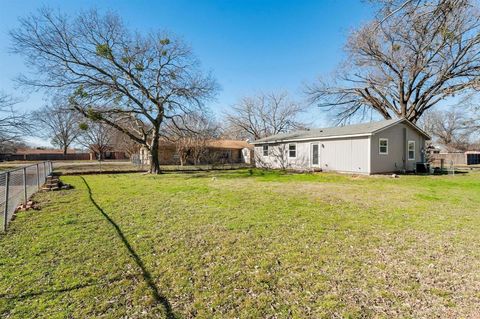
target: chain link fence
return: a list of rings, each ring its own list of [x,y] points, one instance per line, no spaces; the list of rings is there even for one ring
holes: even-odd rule
[[[6,230],[8,225],[12,218],[15,211],[19,205],[23,203],[26,204],[27,200],[45,183],[47,177],[53,170],[52,162],[47,161],[11,170],[0,172],[0,211],[1,215],[0,220],[4,233]]]

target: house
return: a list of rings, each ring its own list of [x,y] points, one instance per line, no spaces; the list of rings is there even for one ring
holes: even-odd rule
[[[99,160],[101,157],[101,160],[126,160],[129,158],[128,157],[125,151],[118,149],[113,146],[107,146],[99,147],[95,145],[90,145],[89,148],[89,159],[92,160]]]
[[[430,139],[430,136],[414,124],[405,119],[394,119],[375,122],[327,128],[298,131],[274,135],[254,141],[254,153],[256,166],[263,167],[288,169],[334,171],[367,174],[415,170],[417,162],[424,162],[425,141]]]
[[[207,141],[201,146],[202,150],[200,158],[197,161],[193,159],[188,148],[183,151],[186,158],[186,164],[220,164],[243,163],[249,164],[252,162],[253,154],[253,146],[246,141],[234,140],[228,140],[220,139]],[[159,144],[159,159],[161,165],[177,165],[181,164],[180,156],[181,156],[178,146],[174,143],[166,140],[161,140]],[[150,156],[149,151],[145,148],[141,148],[139,156],[139,161],[144,164],[149,165],[150,163]]]

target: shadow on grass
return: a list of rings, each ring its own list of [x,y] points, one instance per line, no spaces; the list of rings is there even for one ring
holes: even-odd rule
[[[146,283],[151,291],[152,295],[157,303],[159,303],[164,307],[166,314],[166,318],[170,319],[174,319],[176,318],[172,310],[170,303],[166,297],[160,293],[158,288],[155,284],[150,273],[146,268],[145,265],[139,256],[132,247],[123,233],[121,229],[115,221],[97,204],[93,197],[91,188],[87,182],[84,177],[81,177],[86,186],[88,190],[90,200],[93,204],[114,228],[117,234],[124,244],[133,259],[138,266],[141,270],[143,278]]]
[[[21,300],[46,294],[57,294],[64,293],[90,287],[106,285],[115,282],[126,279],[132,279],[138,275],[129,275],[125,277],[118,277],[107,281],[109,282],[85,283],[81,283],[74,285],[70,287],[40,291],[34,292],[36,291],[24,293],[18,295],[6,294],[0,294],[0,299],[15,300]]]
[[[80,289],[93,286],[100,285],[98,284],[79,284],[71,287],[59,289],[55,289],[42,291],[38,292],[31,292],[18,295],[16,295],[0,294],[0,299],[5,298],[5,299],[16,300],[21,300],[33,297],[44,295],[44,294],[63,293]]]

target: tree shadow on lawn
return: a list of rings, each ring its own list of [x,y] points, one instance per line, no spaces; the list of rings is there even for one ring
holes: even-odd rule
[[[118,277],[107,281],[109,282],[98,282],[80,283],[69,287],[57,289],[53,289],[40,291],[36,291],[24,293],[16,295],[8,294],[0,294],[0,299],[15,300],[21,300],[44,295],[47,294],[55,294],[64,293],[85,288],[90,287],[96,286],[100,286],[113,283],[125,279],[132,279],[138,275],[129,275],[125,277]]]
[[[139,256],[130,244],[121,229],[115,221],[97,204],[92,195],[92,191],[89,185],[82,175],[81,178],[85,184],[88,190],[90,200],[93,204],[107,220],[113,227],[124,244],[133,259],[138,266],[141,270],[143,278],[146,283],[150,289],[153,297],[157,303],[159,303],[164,307],[166,314],[166,318],[171,319],[175,319],[176,317],[173,312],[170,303],[166,297],[160,293],[158,288],[155,284],[150,273],[146,268],[145,265]]]

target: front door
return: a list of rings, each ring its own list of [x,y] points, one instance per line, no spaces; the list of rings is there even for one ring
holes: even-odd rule
[[[311,161],[312,167],[318,167],[320,162],[320,158],[319,145],[318,143],[312,143],[311,146]]]

